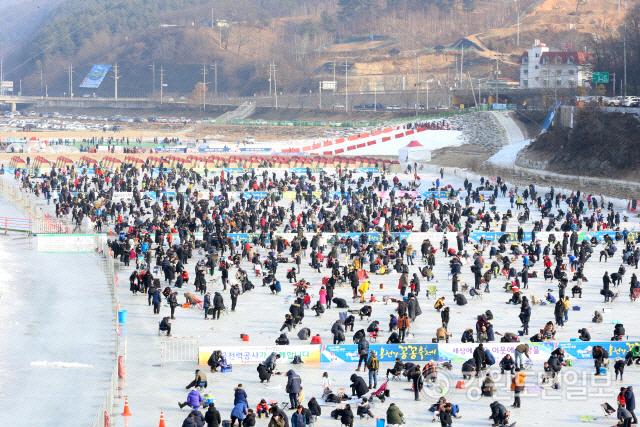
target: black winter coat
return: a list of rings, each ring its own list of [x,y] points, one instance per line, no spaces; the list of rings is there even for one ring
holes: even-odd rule
[[[208,409],[204,416],[205,422],[207,423],[207,427],[218,427],[221,423],[221,417],[219,411],[215,408],[213,404],[211,404]]]
[[[369,392],[369,391],[368,387],[363,378],[356,375],[357,374],[352,374],[350,378],[352,382],[351,386],[352,390],[358,397],[362,397],[364,395]]]
[[[223,297],[217,292],[216,291],[213,301],[213,305],[215,309],[219,309],[221,310],[225,308],[223,300]]]

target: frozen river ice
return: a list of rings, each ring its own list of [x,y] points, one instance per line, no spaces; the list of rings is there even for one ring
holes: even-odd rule
[[[23,250],[16,245],[18,234],[0,235],[0,258],[3,264],[0,279],[0,425],[9,426],[86,426],[92,422],[109,387],[114,362],[113,319],[109,289],[104,276],[91,254],[41,254],[33,250]],[[0,200],[0,216],[19,217],[19,213],[4,200]]]

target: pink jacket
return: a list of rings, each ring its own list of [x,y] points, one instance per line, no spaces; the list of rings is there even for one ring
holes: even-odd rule
[[[319,298],[320,302],[324,305],[326,305],[326,294],[327,294],[325,290],[321,289],[319,292]]]

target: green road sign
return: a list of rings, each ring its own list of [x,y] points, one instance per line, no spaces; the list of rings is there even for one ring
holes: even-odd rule
[[[592,76],[592,82],[595,83],[602,83],[606,84],[609,83],[609,73],[607,72],[594,72]]]

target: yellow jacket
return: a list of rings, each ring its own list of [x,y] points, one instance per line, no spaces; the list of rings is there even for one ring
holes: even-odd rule
[[[365,281],[359,286],[358,290],[359,292],[364,294],[365,293],[368,291],[370,284],[370,282],[366,281]]]

